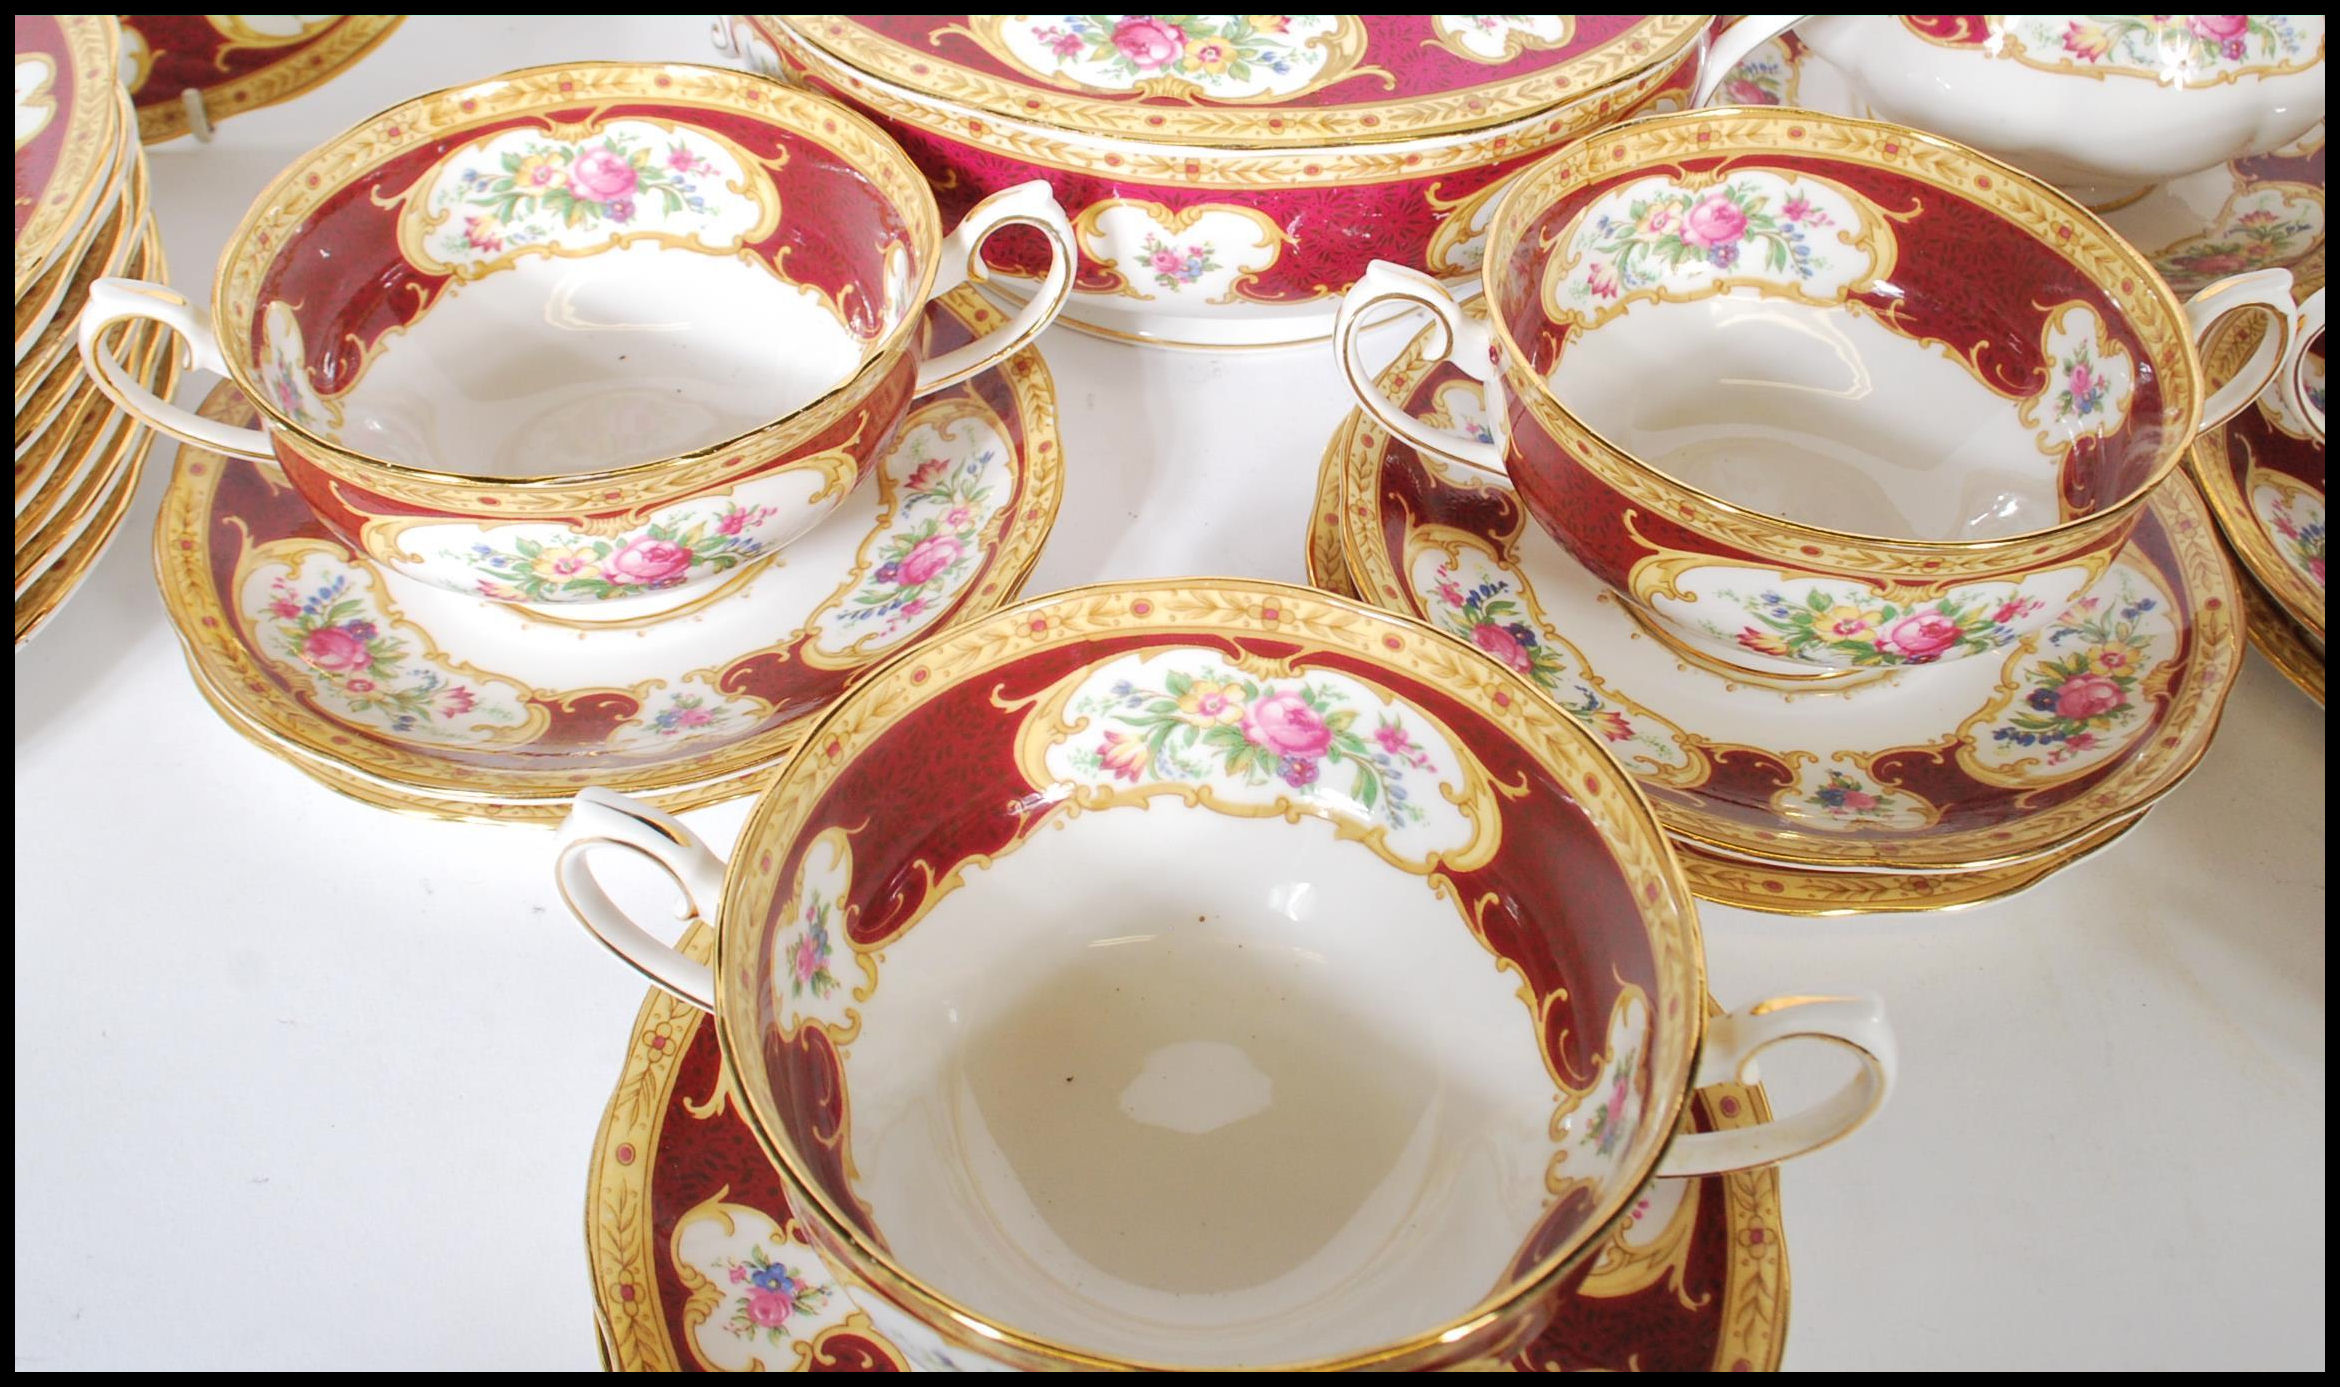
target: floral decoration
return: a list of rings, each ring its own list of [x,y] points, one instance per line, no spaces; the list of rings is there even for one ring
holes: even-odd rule
[[[1433,763],[1400,718],[1386,711],[1371,719],[1339,687],[1319,680],[1263,680],[1208,664],[1197,674],[1170,668],[1149,685],[1123,678],[1074,700],[1069,711],[1106,726],[1098,742],[1074,751],[1072,765],[1103,780],[1265,785],[1277,781],[1307,799],[1323,794],[1328,774],[1343,782],[1336,791],[1367,816],[1395,829],[1419,823],[1427,817],[1408,781],[1411,773],[1436,771]]]
[[[1053,61],[1056,72],[1094,86],[1126,86],[1167,78],[1199,87],[1215,95],[1241,95],[1279,85],[1277,79],[1312,75],[1325,59],[1308,41],[1334,29],[1331,16],[1164,15],[1064,15],[1031,26],[1016,46]]]
[[[980,565],[986,553],[982,532],[1002,504],[1004,443],[987,433],[974,446],[931,427],[912,430],[905,449],[887,464],[894,481],[895,515],[871,556],[875,562],[834,617],[837,627],[853,639],[893,636],[931,621]]]
[[[444,258],[459,263],[550,240],[558,229],[633,225],[647,208],[657,214],[706,213],[711,205],[701,181],[717,171],[703,154],[679,137],[659,146],[636,130],[608,130],[579,142],[538,138],[502,151],[489,167],[463,166],[454,183],[454,198],[461,207],[436,247]]]
[[[2011,643],[2023,633],[2015,624],[2042,610],[2041,600],[2019,594],[1991,598],[1957,592],[1916,604],[1880,597],[1864,587],[1811,583],[1795,598],[1773,588],[1746,595],[1726,588],[1716,596],[1737,604],[1752,621],[1733,637],[1741,648],[1766,657],[1845,667],[1883,667],[1926,664],[1957,656],[1990,652]]]
[[[816,999],[827,998],[841,984],[831,968],[832,942],[830,922],[835,903],[815,890],[807,892],[807,900],[798,932],[780,941],[778,958],[785,973],[790,996],[802,998],[808,990]]]
[[[344,569],[329,567],[325,574],[304,579],[298,570],[271,577],[255,614],[267,649],[300,666],[337,705],[336,711],[389,731],[452,739],[478,724],[520,725],[524,718],[501,697],[491,695],[418,657],[407,641],[388,631]]]
[[[1772,39],[1754,49],[1725,75],[1716,92],[1716,104],[1747,106],[1796,105],[1797,71],[1789,50],[1782,40]]]
[[[2154,253],[2153,261],[2182,293],[2195,291],[2217,278],[2262,268],[2291,266],[2305,256],[2323,239],[2323,200],[2319,187],[2281,182],[2255,185],[2234,196],[2212,228]]]
[[[2296,482],[2283,485],[2254,484],[2251,500],[2262,523],[2280,542],[2277,548],[2289,565],[2319,590],[2325,587],[2327,536],[2323,497],[2318,493]]]
[[[2047,764],[2055,767],[2097,747],[2107,734],[2140,714],[2135,698],[2153,655],[2152,639],[2139,620],[2162,606],[2159,597],[2144,594],[2123,600],[2098,592],[2076,602],[2045,635],[2046,656],[2024,671],[2028,686],[2015,710],[1990,732],[1994,740],[2009,747],[2047,748]]]
[[[2287,64],[2306,58],[2312,47],[2288,15],[2084,15],[2080,16],[2009,16],[2010,29],[2035,57],[2054,55],[2083,68],[2139,68],[2179,81],[2230,72],[2248,63]]]
[[[1895,815],[1894,795],[1862,777],[1832,767],[1826,773],[1824,780],[1807,798],[1807,804],[1832,819],[1850,822],[1886,822]]]
[[[1198,242],[1182,247],[1149,230],[1142,245],[1140,255],[1144,268],[1152,273],[1154,282],[1160,287],[1175,291],[1197,282],[1205,275],[1222,268],[1215,259],[1213,246],[1207,242]]]
[[[443,551],[443,556],[469,564],[482,595],[496,600],[547,603],[592,602],[674,587],[698,575],[720,573],[770,552],[754,533],[776,514],[774,507],[725,501],[713,512],[689,508],[631,534],[609,537],[564,531],[535,535],[519,533],[499,544],[482,539],[461,550]]]
[[[819,1314],[835,1288],[812,1279],[799,1267],[792,1267],[770,1255],[760,1241],[743,1257],[730,1258],[723,1264],[730,1288],[731,1312],[724,1325],[732,1335],[745,1340],[762,1340],[775,1346],[789,1342],[793,1336],[789,1323],[801,1315]]]

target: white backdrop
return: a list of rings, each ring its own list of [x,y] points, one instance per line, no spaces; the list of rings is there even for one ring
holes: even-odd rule
[[[586,1161],[642,989],[567,918],[551,888],[549,833],[402,818],[334,796],[225,728],[191,687],[151,580],[150,525],[171,452],[160,446],[119,543],[67,610],[16,663],[16,1365],[21,1368],[590,1368],[596,1363],[582,1224]],[[1808,921],[1705,910],[1712,988],[1730,1006],[1777,991],[1879,990],[1902,1035],[1903,1087],[1869,1130],[1786,1170],[1784,1200],[1792,1289],[1789,1368],[2320,1368],[2324,1361],[2324,717],[2254,656],[2200,772],[2113,849],[2013,901],[1947,916]],[[1298,579],[1313,474],[1348,400],[1327,349],[1209,358],[1108,345],[1058,329],[1042,341],[1059,390],[1068,474],[1062,518],[1028,592],[1117,577],[1221,573]],[[615,18],[416,17],[344,77],[289,104],[227,120],[216,143],[154,152],[154,194],[177,283],[201,299],[219,247],[259,187],[302,149],[395,100],[514,67],[577,58],[712,60],[703,16]],[[718,848],[736,836],[743,804],[689,816]],[[1783,1099],[1829,1078],[1782,1065],[1767,1074]]]

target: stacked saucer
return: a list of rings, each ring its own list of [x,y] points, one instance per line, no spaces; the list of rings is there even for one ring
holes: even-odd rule
[[[2324,700],[2326,526],[2323,409],[2325,356],[2319,341],[2302,354],[2298,389],[2302,403],[2318,417],[2305,417],[2281,389],[2270,389],[2248,409],[2197,439],[2189,463],[2238,565],[2253,646],[2319,706]],[[2239,327],[2217,337],[2205,352],[2205,368],[2215,377],[2237,370],[2256,344],[2256,334]],[[2299,290],[2320,292],[2320,268],[2313,278],[2302,275]]]
[[[102,554],[127,507],[153,434],[113,406],[88,377],[75,346],[75,323],[92,282],[104,275],[161,276],[161,247],[148,206],[146,171],[130,102],[115,78],[121,31],[111,16],[16,16],[15,495],[15,640],[21,646],[49,620]],[[168,394],[179,366],[157,331],[132,326],[116,345],[129,373],[155,393]]]
[[[1695,893],[1723,904],[1796,915],[1951,909],[1997,899],[2034,884],[2116,840],[2189,773],[2208,746],[2241,659],[2240,597],[2201,495],[2181,476],[2161,486],[2132,538],[2091,589],[2042,631],[1994,655],[1807,688],[1722,673],[1635,616],[1619,596],[1533,522],[1513,489],[1400,442],[1359,411],[1336,432],[1325,456],[1306,546],[1312,582],[1427,621],[1521,669],[1599,735],[1650,795]],[[1380,376],[1381,389],[1431,425],[1490,434],[1480,384],[1436,358],[1434,325]],[[2127,665],[2108,676],[2072,661]],[[2122,696],[2091,700],[2100,679]]]

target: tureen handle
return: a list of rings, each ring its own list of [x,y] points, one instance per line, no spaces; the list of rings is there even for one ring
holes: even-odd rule
[[[1881,1108],[1894,1082],[1897,1048],[1880,999],[1865,995],[1852,997],[1806,997],[1775,999],[1708,1021],[1694,1082],[1697,1086],[1748,1081],[1743,1075],[1759,1051],[1791,1038],[1817,1038],[1847,1047],[1860,1059],[1861,1069],[1835,1093],[1801,1110],[1749,1126],[1676,1136],[1656,1169],[1660,1177],[1697,1177],[1771,1164],[1818,1149],[1860,1127]]]
[[[1054,320],[1069,296],[1078,252],[1071,225],[1046,180],[1037,179],[994,193],[971,209],[942,247],[932,295],[937,298],[971,279],[987,282],[991,273],[982,258],[982,246],[993,232],[1011,225],[1030,226],[1050,240],[1051,260],[1046,276],[1030,298],[1006,325],[966,345],[921,363],[914,392],[921,396],[965,380],[995,366],[1022,349]]]
[[[1381,390],[1373,375],[1362,366],[1355,342],[1367,319],[1384,304],[1403,303],[1428,310],[1443,330],[1444,340],[1432,352],[1489,387],[1486,397],[1491,421],[1501,415],[1495,388],[1496,364],[1494,338],[1486,325],[1469,317],[1442,283],[1426,273],[1385,261],[1374,261],[1344,296],[1336,317],[1335,351],[1351,389],[1368,413],[1387,430],[1413,446],[1500,477],[1507,476],[1501,441],[1486,441],[1420,422]]]
[[[2230,276],[2212,283],[2186,302],[2185,311],[2197,348],[2206,344],[2221,322],[2236,312],[2262,310],[2273,318],[2273,329],[2263,335],[2249,360],[2227,381],[2214,390],[2203,404],[2199,428],[2205,431],[2222,425],[2260,396],[2272,383],[2278,386],[2289,403],[2301,394],[2294,383],[2295,353],[2306,337],[2301,328],[2305,312],[2293,302],[2291,273],[2285,269],[2267,269]],[[2317,301],[2315,311],[2320,324],[2321,304]]]
[[[1700,107],[1708,105],[1724,77],[1763,44],[1779,36],[1810,15],[1746,15],[1733,22],[1711,38],[1699,66],[1694,105]]]
[[[113,403],[145,424],[184,442],[238,457],[274,462],[274,454],[267,435],[260,430],[217,422],[162,400],[136,381],[100,342],[105,333],[117,324],[143,319],[154,322],[181,336],[190,365],[223,376],[230,372],[210,325],[185,297],[159,283],[108,277],[92,282],[77,325],[79,349],[92,380]]]
[[[587,866],[597,849],[614,848],[632,851],[664,868],[681,890],[677,918],[710,918],[721,897],[726,865],[677,819],[632,798],[596,786],[581,790],[561,826],[556,876],[563,899],[579,920],[610,950],[666,992],[705,1011],[714,1010],[713,970],[652,935],[605,893]]]

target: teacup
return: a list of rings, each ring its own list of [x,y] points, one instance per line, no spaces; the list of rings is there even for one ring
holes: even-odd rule
[[[626,618],[693,600],[818,524],[873,467],[915,397],[967,378],[1024,347],[1054,316],[1069,289],[1072,232],[1046,186],[1031,182],[988,198],[945,238],[925,179],[887,135],[838,104],[754,75],[687,65],[581,63],[521,71],[394,106],[301,158],[262,193],[222,252],[209,323],[180,296],[153,284],[101,280],[81,321],[81,350],[110,396],[149,423],[198,446],[276,462],[328,526],[398,572],[447,589],[578,613],[620,600]],[[982,269],[982,241],[1006,225],[1034,226],[1056,250],[1047,289],[996,332],[951,352],[929,356],[921,329],[926,304]],[[264,429],[225,426],[148,396],[97,345],[110,323],[143,316],[182,333],[197,363],[231,378],[263,414]]]
[[[881,1332],[923,1367],[1434,1367],[1502,1357],[1523,1342],[1647,1181],[1770,1163],[1834,1140],[1876,1110],[1893,1076],[1893,1042],[1875,999],[1785,999],[1709,1021],[1695,908],[1647,801],[1586,731],[1510,669],[1421,624],[1280,583],[1093,586],[1013,607],[907,652],[845,696],[751,813],[728,870],[676,820],[602,790],[581,794],[565,828],[558,878],[569,905],[615,953],[716,1018],[730,1081],[817,1247]],[[1675,1135],[1686,1095],[1791,1035],[1849,1045],[1863,1062],[1843,1087],[1811,1107],[1744,1131]],[[589,860],[612,846],[662,865],[721,929],[712,969],[659,943],[603,893]]]
[[[1347,295],[1336,343],[1357,396],[1383,426],[1417,446],[1507,475],[1538,522],[1688,657],[1767,677],[1818,678],[1988,654],[2041,629],[2099,578],[2199,427],[2237,412],[2275,375],[2293,340],[2288,272],[2267,270],[2218,282],[2182,307],[2138,252],[2082,209],[2035,179],[1936,137],[1880,123],[1769,109],[1695,111],[1628,122],[1523,175],[1496,214],[1483,274],[1487,323],[1465,314],[1438,284],[1394,266],[1379,267]],[[1447,325],[1450,358],[1503,401],[1491,438],[1421,424],[1381,394],[1355,360],[1357,326],[1391,299],[1427,306]],[[2194,338],[2227,313],[2262,309],[2277,322],[2242,373],[2212,392],[2201,379]]]
[[[1746,16],[1717,38],[1709,82],[1763,41],[1793,26],[1796,37],[1844,76],[1868,115],[1941,133],[2025,168],[2098,211],[2133,200],[2153,186],[2232,160],[2267,153],[2304,135],[2325,117],[2325,17],[2318,15],[1815,15]]]

